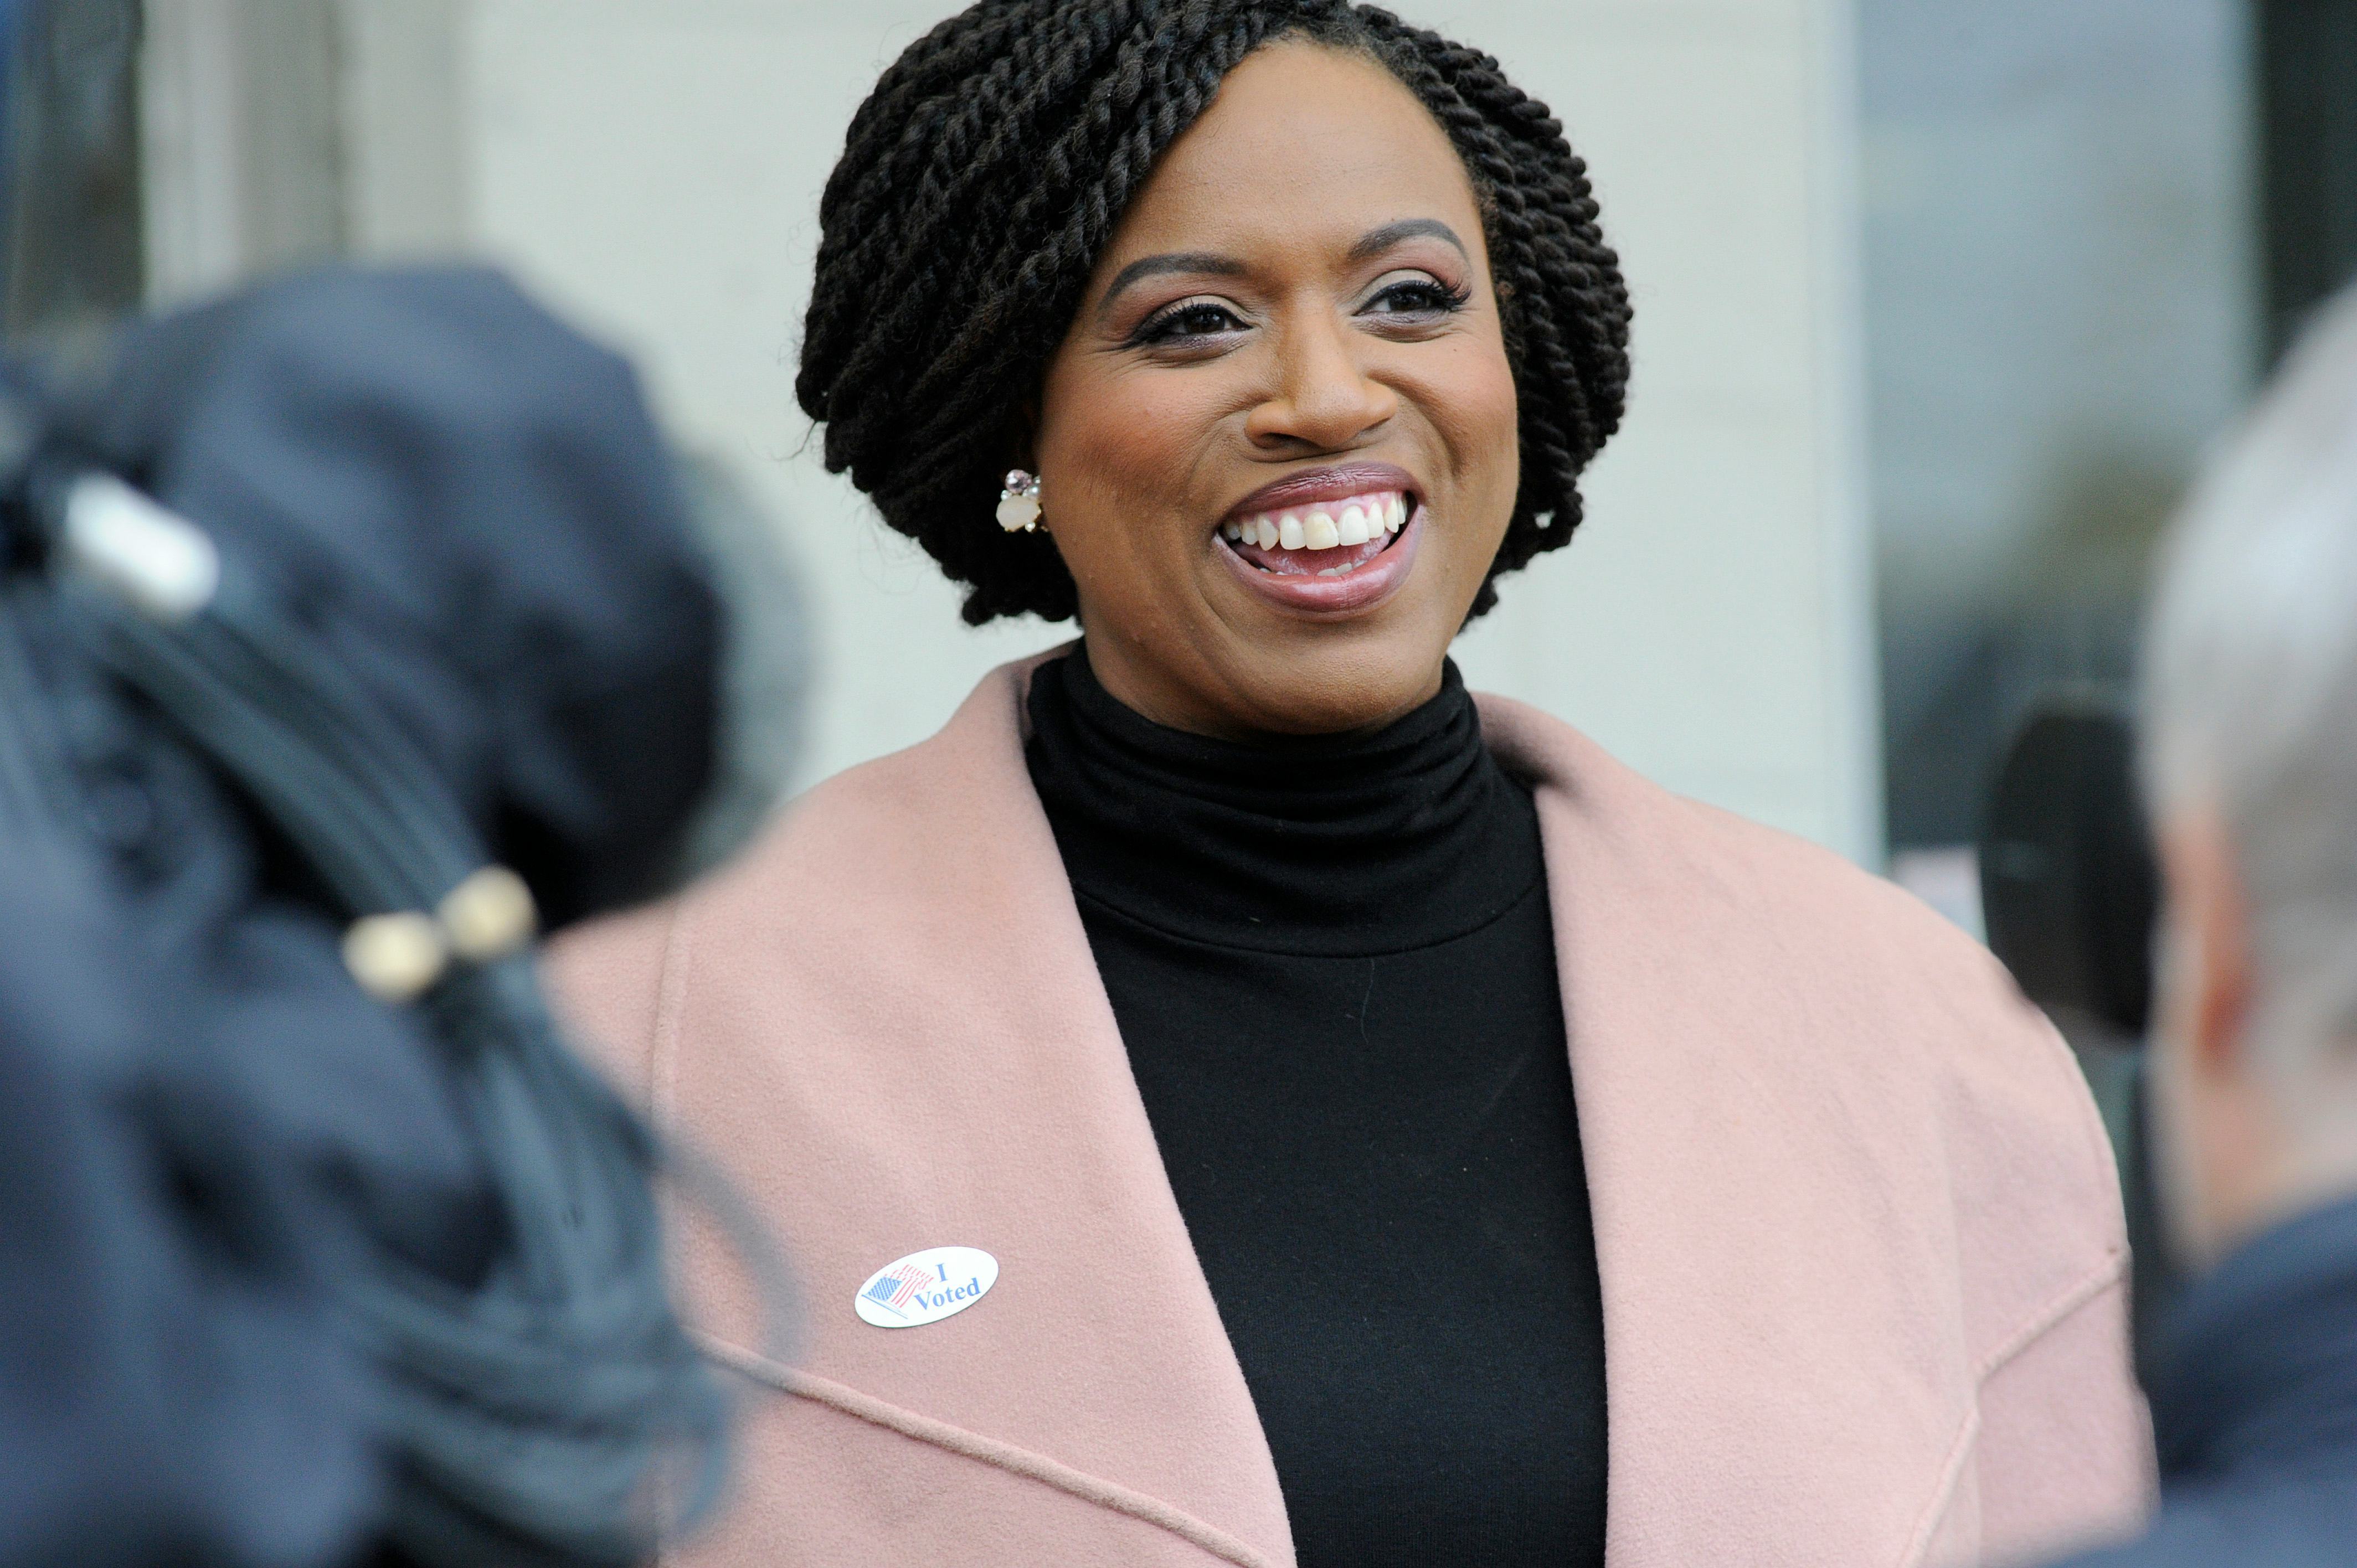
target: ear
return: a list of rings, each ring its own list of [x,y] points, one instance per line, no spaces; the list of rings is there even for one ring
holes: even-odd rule
[[[2159,833],[2160,858],[2167,884],[2171,920],[2186,958],[2198,967],[2190,977],[2184,1015],[2193,1070],[2203,1076],[2237,1075],[2243,1069],[2252,985],[2248,900],[2230,833],[2221,812],[2206,805],[2172,817]]]

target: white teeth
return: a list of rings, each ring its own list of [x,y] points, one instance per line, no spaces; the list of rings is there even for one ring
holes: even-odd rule
[[[1231,541],[1272,549],[1318,551],[1363,545],[1402,529],[1411,508],[1400,492],[1375,492],[1340,502],[1321,502],[1315,508],[1297,512],[1264,513],[1222,525],[1222,533]]]

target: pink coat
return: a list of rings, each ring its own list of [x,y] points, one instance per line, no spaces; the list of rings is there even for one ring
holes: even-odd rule
[[[798,1344],[764,1345],[741,1273],[706,1237],[691,1242],[690,1284],[715,1354],[752,1383],[731,1507],[683,1556],[700,1563],[1020,1568],[1292,1563],[1286,1505],[1253,1404],[1176,1205],[1021,748],[1027,664],[994,672],[936,737],[815,788],[736,866],[678,899],[572,935],[551,956],[559,1000],[664,1128],[717,1161],[776,1233],[801,1285]],[[2121,1202],[2103,1130],[2068,1051],[1986,953],[1904,894],[1819,849],[1662,791],[1533,708],[1481,698],[1486,739],[1538,799],[1603,1293],[1609,1402],[1608,1563],[1614,1568],[1898,1568],[1999,1558],[2132,1524],[2148,1497],[2148,1432],[2127,1364]],[[867,1276],[907,1252],[954,1244],[996,1256],[997,1284],[958,1316],[888,1331],[853,1312]]]

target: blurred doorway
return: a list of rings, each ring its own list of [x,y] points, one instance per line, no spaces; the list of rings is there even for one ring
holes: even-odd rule
[[[1969,926],[1976,923],[1969,856],[1998,757],[2027,706],[2057,683],[2122,686],[2133,671],[2137,616],[2153,542],[2210,441],[2243,403],[2264,359],[2254,128],[2257,105],[2248,0],[1861,0],[1864,262],[1872,499],[1876,522],[1888,824],[1895,871]]]
[[[1995,765],[2029,704],[2059,687],[2125,693],[2134,674],[2138,624],[2155,541],[2204,456],[2313,306],[2357,273],[2357,0],[1860,0],[1865,297],[1889,831],[1894,872],[1974,925],[1970,844],[1978,837]]]

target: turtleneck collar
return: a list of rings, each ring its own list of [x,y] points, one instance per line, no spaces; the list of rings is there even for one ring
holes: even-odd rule
[[[1452,661],[1437,696],[1378,732],[1234,743],[1160,726],[1123,705],[1098,684],[1082,649],[1039,667],[1030,684],[1028,762],[1077,893],[1167,933],[1219,945],[1279,952],[1358,957],[1428,946],[1477,930],[1534,889],[1543,871],[1534,806],[1482,745],[1477,711]]]
[[[2244,1246],[2189,1289],[2171,1316],[2149,1389],[2162,1473],[2171,1483],[2226,1476],[2248,1467],[2277,1469],[2321,1462],[2345,1468],[2357,1461],[2357,1198],[2291,1220]]]

